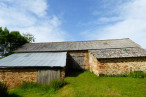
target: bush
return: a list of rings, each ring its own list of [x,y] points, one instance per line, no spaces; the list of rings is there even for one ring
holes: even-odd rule
[[[142,78],[146,77],[146,74],[144,72],[140,71],[133,71],[135,72],[130,72],[129,76],[128,74],[129,77],[138,78]]]
[[[0,96],[3,97],[8,97],[9,93],[8,95],[8,86],[5,84],[1,82],[0,83]]]

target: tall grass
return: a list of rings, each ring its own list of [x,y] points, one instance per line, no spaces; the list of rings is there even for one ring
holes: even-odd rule
[[[9,93],[8,95],[8,89],[7,85],[1,82],[0,83],[0,96],[3,97],[8,97]]]
[[[137,78],[145,78],[146,77],[146,73],[145,73],[141,71],[133,71],[135,72],[129,72],[131,73],[127,75],[130,77]]]
[[[1,57],[0,59],[2,59],[6,57]]]
[[[21,84],[20,84],[18,88],[22,89],[26,89],[39,88],[40,86],[40,84],[32,82],[25,82]]]
[[[20,85],[19,86],[18,88],[23,90],[34,89],[37,91],[45,91],[43,92],[54,91],[55,92],[56,91],[68,83],[63,80],[57,79],[52,81],[48,84],[42,84],[31,82],[26,82]]]
[[[112,75],[105,75],[102,77],[126,77],[139,78],[146,78],[146,73],[145,73],[142,71],[134,71],[132,72],[128,73],[130,74],[126,74]]]
[[[14,94],[16,93],[9,93],[8,90],[8,86],[5,84],[1,82],[0,83],[0,97],[19,97],[21,96]]]
[[[68,83],[63,80],[52,80],[54,81],[50,82],[49,86],[51,86],[49,87],[55,90],[55,91],[61,88]]]

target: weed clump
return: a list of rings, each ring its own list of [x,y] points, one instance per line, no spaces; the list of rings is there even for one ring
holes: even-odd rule
[[[101,74],[100,77],[126,77],[139,78],[145,78],[146,77],[146,73],[145,73],[142,71],[134,71],[132,72],[128,73],[130,74],[126,74],[112,75],[113,74],[109,75],[105,75]]]
[[[20,89],[26,89],[39,88],[40,85],[38,83],[30,82],[25,82],[20,85],[19,86]]]
[[[55,91],[61,88],[68,83],[63,80],[60,80],[58,79],[56,80],[51,81],[49,85],[50,87],[51,88],[55,90]]]
[[[140,71],[133,71],[135,72],[130,72],[129,76],[128,74],[129,77],[138,78],[145,78],[146,76],[146,74],[144,72]]]
[[[5,84],[1,82],[0,83],[0,97],[20,97],[20,96],[14,93],[9,93],[8,90],[8,86]]]
[[[9,93],[8,95],[8,86],[5,84],[1,82],[0,83],[0,96],[4,97],[8,97]]]

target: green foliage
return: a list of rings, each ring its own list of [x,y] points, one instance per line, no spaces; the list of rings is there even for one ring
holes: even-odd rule
[[[7,85],[0,82],[0,96],[3,97],[8,97],[8,89]]]
[[[112,75],[104,75],[99,77],[127,77],[129,75],[122,74],[114,75],[110,74]]]
[[[0,59],[2,59],[6,57],[1,57]]]
[[[32,82],[26,82],[20,85],[19,86],[20,89],[26,89],[39,88],[40,86],[40,84]]]
[[[138,78],[145,78],[146,76],[146,74],[144,72],[140,71],[133,71],[135,72],[130,72],[129,76],[128,74],[129,77]]]
[[[9,93],[8,90],[8,86],[5,84],[1,82],[0,83],[0,97],[20,97],[20,96],[14,93]]]
[[[12,51],[13,51],[19,47],[20,46],[26,43],[34,41],[35,38],[34,37],[32,38],[28,38],[22,35],[21,35],[19,31],[14,31],[8,32],[10,31],[6,28],[5,27],[3,31],[2,27],[0,27],[0,51],[2,52],[2,56],[6,56],[12,53]],[[31,37],[34,35],[28,34],[32,36]]]
[[[20,46],[28,42],[26,38],[21,35],[18,31],[11,31],[10,35],[9,33],[10,39],[9,37],[10,47],[11,52],[12,51],[19,47]]]
[[[59,89],[68,83],[63,80],[60,80],[58,79],[56,80],[51,81],[49,85],[50,87],[51,88],[55,90],[55,91]]]
[[[27,91],[32,90],[33,90],[37,92],[37,91],[41,91],[46,92],[54,93],[61,88],[67,84],[68,83],[63,80],[62,80],[57,79],[52,81],[48,84],[42,84],[31,82],[27,82],[23,83],[20,85],[19,86],[17,89],[26,91],[29,90]]]
[[[145,78],[146,77],[146,73],[145,73],[142,71],[132,71],[134,72],[129,72],[131,73],[126,75],[126,74],[112,75],[106,75],[100,77],[126,77],[139,78]]]
[[[35,42],[35,38],[34,35],[33,35],[29,33],[23,33],[23,35],[28,41],[29,42]]]

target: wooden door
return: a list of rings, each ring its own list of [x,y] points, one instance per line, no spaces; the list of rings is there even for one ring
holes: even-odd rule
[[[40,83],[48,83],[53,80],[55,79],[59,79],[60,77],[60,70],[55,70],[52,69],[48,70],[39,70],[37,76],[37,82]]]

